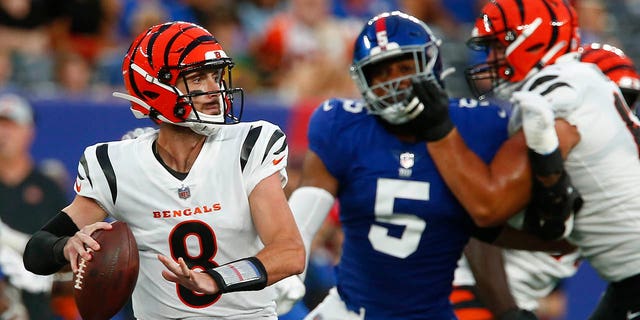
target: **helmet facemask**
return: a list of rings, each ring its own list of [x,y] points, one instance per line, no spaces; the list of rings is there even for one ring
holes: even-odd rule
[[[176,123],[179,125],[189,127],[196,132],[202,134],[211,134],[217,125],[234,124],[240,122],[242,116],[244,97],[243,90],[239,88],[235,88],[231,85],[226,85],[232,83],[231,72],[233,65],[230,61],[224,61],[222,64],[217,61],[213,63],[209,62],[194,66],[181,67],[179,79],[184,85],[186,89],[184,93],[177,89],[178,93],[176,107],[176,112],[183,112],[188,109],[191,110],[182,123]],[[197,72],[210,73],[214,73],[214,78],[218,84],[219,90],[209,91],[191,90],[187,80],[190,75]],[[196,110],[194,100],[199,96],[216,95],[218,99],[218,105],[220,109],[219,114],[208,114]],[[238,98],[240,99],[240,108],[234,113],[233,104]]]
[[[476,37],[472,38],[467,42],[467,46],[473,50],[481,52],[488,58],[485,62],[476,64],[465,69],[465,76],[469,87],[474,96],[482,100],[494,95],[498,97],[508,96],[512,91],[513,84],[509,81],[513,75],[513,70],[506,59],[505,52],[505,45],[495,36],[487,36],[483,37]],[[510,37],[512,33],[508,32],[502,32],[505,39]]]
[[[433,42],[420,46],[408,46],[401,49],[391,50],[388,54],[365,58],[358,63],[351,66],[351,75],[358,86],[367,104],[369,113],[379,116],[386,121],[394,125],[405,123],[415,117],[415,108],[408,107],[410,101],[413,97],[412,86],[405,84],[413,78],[421,77],[426,78],[435,78],[434,69],[439,61],[437,44]],[[388,81],[376,84],[371,83],[372,76],[380,66],[407,59],[413,61],[414,73],[392,79]]]

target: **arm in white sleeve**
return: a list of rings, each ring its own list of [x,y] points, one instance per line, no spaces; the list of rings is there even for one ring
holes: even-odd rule
[[[333,205],[335,199],[332,194],[324,189],[316,187],[307,186],[296,189],[289,198],[289,204],[304,242],[306,254],[306,262],[308,265],[311,244],[317,232],[324,222]],[[273,285],[276,291],[277,314],[281,315],[290,311],[294,304],[302,298],[306,292],[305,287],[303,282],[306,274],[306,268],[302,274],[288,277],[277,282]]]
[[[334,203],[335,199],[333,195],[326,190],[321,188],[309,186],[305,186],[297,189],[290,195],[289,203],[304,242],[308,262],[311,244],[317,232],[323,224]],[[299,276],[303,279],[307,271]]]

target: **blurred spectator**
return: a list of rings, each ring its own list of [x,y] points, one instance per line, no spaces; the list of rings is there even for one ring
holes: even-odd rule
[[[142,1],[132,8],[127,20],[127,26],[126,35],[134,35],[142,32],[152,26],[169,20],[170,13],[168,11],[159,1]]]
[[[48,56],[51,46],[51,40],[49,32],[51,24],[60,14],[59,5],[53,1],[19,0],[0,0],[0,41],[3,50],[7,51],[12,55],[13,75],[17,84],[22,87],[35,87],[42,81],[49,80],[51,62]]]
[[[358,94],[349,77],[348,68],[353,42],[358,31],[358,26],[329,15],[329,0],[291,0],[286,12],[277,15],[268,23],[264,36],[257,39],[253,52],[261,78],[266,81],[262,84],[269,88],[273,88],[284,101],[289,103],[312,97],[319,99],[337,95],[354,96]]]
[[[430,25],[434,29],[440,32],[444,38],[452,40],[465,41],[469,35],[473,24],[482,7],[489,0],[400,0],[402,9],[406,12],[415,16]],[[448,40],[443,40],[444,44]]]
[[[50,81],[40,83],[31,96],[37,99],[48,99],[89,100],[100,101],[111,98],[112,87],[106,84],[97,81],[98,75],[93,65],[77,52],[64,52],[57,52],[53,57],[52,77]]]
[[[238,16],[243,29],[249,39],[253,39],[262,36],[266,26],[274,16],[286,10],[286,5],[285,1],[277,0],[240,0],[236,5],[236,10],[239,14]]]
[[[156,7],[167,13],[164,20],[177,21],[198,22],[193,10],[185,1],[167,0],[120,0],[121,4],[121,9],[120,18],[118,22],[118,29],[122,42],[129,44],[133,36],[137,35],[135,25],[134,27],[136,16],[140,16],[141,12],[147,9]],[[146,29],[152,25],[149,25],[143,29]]]
[[[206,18],[202,26],[209,30],[216,39],[225,45],[225,50],[229,56],[233,56],[233,60],[235,64],[233,71],[233,85],[241,87],[248,92],[252,92],[258,87],[258,79],[257,75],[254,71],[255,62],[249,51],[249,38],[240,21],[241,14],[238,13],[235,6],[231,4],[225,4],[223,0],[220,4],[211,4],[209,1],[209,6],[200,8],[201,12]]]
[[[577,0],[574,5],[578,15],[579,19],[580,34],[582,43],[592,43],[596,42],[601,43],[607,43],[616,46],[620,46],[619,40],[614,36],[615,32],[615,26],[603,0]]]
[[[69,52],[70,53],[62,53],[57,56],[55,67],[55,78],[57,86],[63,95],[71,98],[84,96],[88,94],[90,90],[92,75],[93,72],[89,62],[82,56],[78,54]]]
[[[19,90],[13,81],[13,64],[11,54],[8,50],[0,49],[0,92],[14,92]]]
[[[446,57],[445,67],[452,67],[451,72],[445,80],[446,88],[451,96],[472,96],[463,73],[466,67],[480,61],[484,61],[485,57],[479,52],[470,50],[466,45],[466,40],[470,37],[474,22],[479,13],[481,7],[489,0],[399,0],[402,10],[426,22],[438,36],[442,39],[441,54]]]
[[[56,92],[65,97],[71,99],[88,98],[100,100],[110,97],[111,92],[105,87],[95,83],[95,71],[93,65],[86,59],[77,53],[71,52],[62,52],[57,55],[54,72]]]
[[[5,50],[16,51],[22,54],[35,55],[45,55],[50,46],[48,28],[53,20],[59,15],[59,5],[53,1],[19,0],[0,0],[0,42]]]
[[[91,63],[95,62],[105,48],[111,46],[115,40],[112,35],[117,23],[120,8],[118,0],[63,0],[58,4],[62,8],[59,18],[54,21],[51,28],[52,39],[54,48],[58,52],[72,52],[78,54],[84,59]]]
[[[14,94],[1,94],[0,99],[0,220],[0,267],[9,280],[10,286],[19,290],[14,292],[19,293],[29,315],[26,319],[37,320],[49,320],[55,317],[50,305],[51,301],[50,292],[53,278],[38,276],[26,271],[22,262],[22,254],[29,236],[37,230],[65,206],[67,200],[65,194],[54,181],[47,177],[35,167],[30,151],[35,134],[34,117],[29,103],[24,99]],[[71,287],[71,282],[67,281],[67,286]],[[17,303],[20,298],[13,297]]]
[[[638,34],[640,31],[640,0],[622,0],[620,1],[605,1],[604,3],[609,13],[608,21],[610,25],[614,27],[612,31],[612,35],[617,36],[620,46],[631,59],[635,61],[640,61],[640,43],[634,35]]]
[[[138,34],[152,26],[159,24],[168,20],[169,13],[165,7],[158,1],[140,1],[136,6],[132,6],[129,10],[126,23],[124,23],[124,17],[119,20],[119,23],[126,26],[127,30],[119,32],[120,41],[114,46],[103,51],[96,64],[96,82],[108,85],[115,89],[124,87],[122,76],[122,53],[133,39],[128,38],[132,35]]]

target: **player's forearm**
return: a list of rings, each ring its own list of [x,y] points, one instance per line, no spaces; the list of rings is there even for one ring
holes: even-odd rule
[[[492,244],[505,248],[520,250],[536,251],[540,251],[557,254],[565,254],[576,251],[576,247],[567,241],[565,240],[544,240],[530,233],[505,225],[501,233],[498,237]]]
[[[519,141],[507,141],[495,157],[490,167],[468,147],[456,129],[439,141],[427,143],[427,148],[446,184],[479,226],[490,226],[502,223],[525,206],[529,198],[530,188],[530,171],[526,155],[526,145],[520,145]]]
[[[496,315],[502,314],[513,308],[517,308],[517,305],[511,294],[506,273],[504,267],[504,262],[501,248],[478,241],[472,238],[465,249],[464,253],[476,280],[476,289],[482,302]]]
[[[290,276],[299,274],[303,272],[305,267],[305,251],[301,241],[291,238],[291,239],[275,242],[267,246],[256,255],[256,256],[263,264],[267,273],[267,285],[270,285],[280,280]]]
[[[65,212],[61,212],[53,218],[40,230],[35,233],[26,245],[23,257],[23,262],[26,269],[34,273],[42,275],[47,275],[55,273],[68,263],[64,256],[63,249],[69,237],[79,230],[69,216]]]

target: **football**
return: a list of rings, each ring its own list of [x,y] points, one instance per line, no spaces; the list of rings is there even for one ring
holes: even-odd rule
[[[81,258],[78,264],[79,270],[74,276],[74,296],[79,312],[84,320],[104,320],[109,319],[121,310],[131,296],[137,280],[139,268],[139,256],[136,242],[130,229],[126,223],[120,221],[112,222],[113,229],[109,230],[97,230],[91,235],[101,246],[100,250],[92,252],[92,258],[89,262]]]

